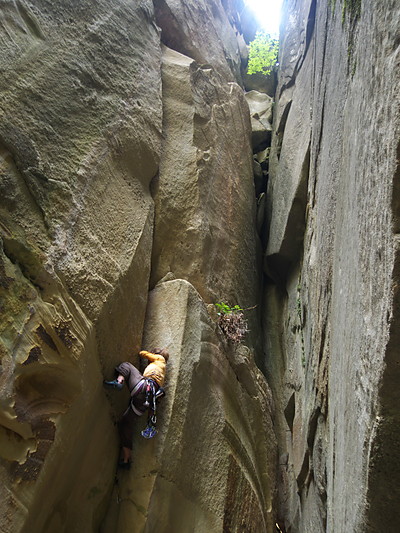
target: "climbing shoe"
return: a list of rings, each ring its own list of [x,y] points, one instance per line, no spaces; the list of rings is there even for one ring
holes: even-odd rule
[[[116,380],[111,380],[113,381],[103,381],[104,386],[108,388],[113,388],[119,390],[120,390],[123,388],[124,384]]]

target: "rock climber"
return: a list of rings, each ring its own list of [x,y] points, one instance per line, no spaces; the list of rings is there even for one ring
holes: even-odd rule
[[[105,387],[122,390],[125,382],[129,389],[131,396],[130,404],[122,416],[118,424],[121,448],[121,452],[119,462],[119,467],[129,469],[131,464],[133,433],[136,416],[141,416],[149,409],[149,405],[146,401],[146,389],[148,392],[150,384],[156,396],[162,395],[165,378],[166,368],[166,364],[169,358],[169,352],[165,349],[156,349],[150,352],[145,350],[139,352],[139,355],[149,361],[149,363],[142,374],[136,367],[129,362],[123,362],[115,368],[116,378],[111,381],[103,381]]]

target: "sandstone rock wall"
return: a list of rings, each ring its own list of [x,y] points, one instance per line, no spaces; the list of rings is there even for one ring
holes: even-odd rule
[[[261,337],[258,306],[249,316],[251,331],[246,347],[236,350],[226,342],[205,306],[219,299],[254,307],[260,301],[260,250],[255,228],[256,209],[250,139],[250,113],[241,88],[240,67],[245,54],[240,2],[110,1],[0,1],[1,76],[0,109],[0,295],[1,299],[0,446],[0,531],[8,532],[148,531],[237,531],[273,531],[273,500],[275,492],[275,441],[269,389],[254,362]],[[127,405],[128,393],[106,394],[101,380],[111,377],[115,363],[128,359],[138,365],[137,350],[163,345],[171,351],[170,372],[157,440],[146,442],[136,431],[133,469],[114,480],[119,445],[115,422]]]
[[[176,277],[190,280],[207,303],[227,300],[240,303],[244,307],[255,305],[259,297],[259,283],[257,273],[257,240],[255,228],[255,199],[250,139],[251,133],[249,110],[242,90],[236,83],[225,83],[212,68],[200,66],[191,59],[165,47],[163,57],[163,129],[164,141],[159,174],[153,186],[156,206],[156,216],[153,254],[152,285],[170,273]]]
[[[113,504],[101,531],[130,531],[133,523],[137,531],[152,532],[157,530],[166,533],[173,531],[233,531],[242,525],[248,532],[273,531],[273,517],[275,441],[270,417],[271,395],[264,378],[254,364],[251,351],[244,346],[236,350],[228,346],[221,332],[211,319],[201,297],[189,282],[179,279],[159,283],[150,294],[146,323],[144,343],[151,346],[167,344],[174,357],[169,363],[169,374],[167,396],[160,412],[159,435],[145,446],[139,435],[134,442],[134,471],[121,474],[112,500]],[[140,426],[144,428],[146,421],[141,419]]]
[[[400,12],[398,2],[335,2],[306,0],[286,3],[270,167],[270,179],[267,193],[269,237],[265,258],[267,281],[265,292],[266,367],[277,405],[280,451],[280,499],[282,522],[288,532],[341,532],[397,531],[399,522],[398,507],[399,458],[398,347],[398,212],[399,66],[398,27]]]

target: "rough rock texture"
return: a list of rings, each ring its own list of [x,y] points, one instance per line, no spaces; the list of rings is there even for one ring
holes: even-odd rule
[[[110,417],[110,410],[101,387],[102,367],[109,371],[122,353],[140,345],[146,306],[152,241],[153,207],[148,185],[158,168],[162,119],[159,33],[150,22],[152,2],[97,2],[94,10],[92,2],[65,2],[61,5],[43,0],[36,3],[1,1],[1,99],[0,103],[1,199],[1,370],[0,381],[1,403],[1,531],[90,531],[95,527],[109,491],[117,442]]]
[[[255,365],[251,352],[244,346],[237,350],[227,345],[221,331],[211,319],[201,298],[190,283],[184,280],[174,280],[159,283],[150,294],[145,331],[144,344],[148,346],[167,346],[173,356],[168,365],[167,395],[162,406],[157,438],[144,445],[142,437],[137,436],[134,441],[134,467],[132,472],[122,474],[113,498],[114,504],[101,531],[129,531],[134,523],[136,531],[170,533],[184,533],[188,531],[235,531],[242,527],[249,532],[273,531],[272,503],[274,494],[275,444],[271,417],[270,393],[263,376]]]
[[[222,76],[227,80],[241,82],[241,68],[242,58],[247,58],[247,47],[241,31],[241,21],[239,13],[245,11],[242,0],[228,0],[224,2],[220,0],[154,0],[157,25],[162,29],[162,42],[167,46],[195,60],[201,65],[206,64],[210,65]]]
[[[398,530],[400,520],[398,503],[400,482],[398,291],[399,174],[398,167],[399,111],[399,35],[400,5],[394,1],[376,3],[305,0],[286,4],[271,158],[267,205],[269,237],[265,260],[268,283],[265,292],[266,366],[277,404],[281,469],[280,512],[287,532],[359,533]]]
[[[247,92],[245,96],[250,110],[252,133],[252,143],[253,149],[257,152],[270,145],[272,128],[272,107],[273,99],[266,94],[254,90]]]
[[[271,97],[275,96],[276,87],[277,83],[277,73],[274,71],[267,76],[260,72],[252,74],[248,74],[245,72],[242,76],[244,86],[247,91],[251,91],[254,90],[260,92],[265,93]]]
[[[255,231],[255,198],[251,156],[249,111],[242,91],[238,85],[222,81],[214,70],[200,67],[189,58],[164,47],[163,60],[163,129],[164,141],[159,175],[154,185],[156,212],[152,276],[153,285],[166,275],[189,280],[207,302],[229,301],[232,305],[238,303],[244,308],[256,305],[259,299],[259,283],[257,273],[257,239]]]
[[[29,533],[116,531],[155,531],[155,523],[166,532],[237,531],[272,532],[275,455],[268,386],[252,361],[262,353],[227,345],[215,323],[208,316],[205,305],[222,298],[251,307],[260,300],[249,112],[239,81],[242,39],[234,2],[155,2],[157,21],[151,0],[82,1],[0,0],[1,77],[0,82],[0,358],[0,531]],[[129,358],[138,365],[137,351],[154,343],[165,344],[171,352],[171,371],[157,440],[136,439],[133,470],[119,477],[119,485],[113,488],[118,449],[115,420],[127,406],[127,393],[105,394],[101,380],[111,377],[115,363]],[[174,13],[180,36],[172,43],[179,51],[162,50],[161,39],[166,42],[165,8]],[[257,309],[248,314],[252,331],[247,344],[256,347],[261,338]],[[145,320],[151,269],[153,285],[165,276],[185,278],[156,285]],[[180,55],[192,39],[192,57]],[[190,8],[190,25],[184,14]],[[156,211],[153,248],[154,207]]]

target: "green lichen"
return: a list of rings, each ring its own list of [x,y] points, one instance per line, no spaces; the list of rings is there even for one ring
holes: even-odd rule
[[[355,26],[361,14],[361,10],[362,0],[344,0],[342,8],[342,22],[343,26],[346,24],[348,28],[348,72],[352,79],[356,71],[357,66],[357,62],[354,56],[356,47],[355,44]]]
[[[19,333],[30,313],[30,304],[37,296],[36,290],[29,280],[23,275],[18,265],[13,263],[10,259],[4,252],[3,243],[0,238],[0,313],[2,317],[0,324],[0,336],[5,346],[9,348],[12,346],[14,337]]]
[[[347,17],[352,25],[359,17],[361,13],[361,8],[362,0],[344,0],[342,8],[342,23],[344,24]]]

